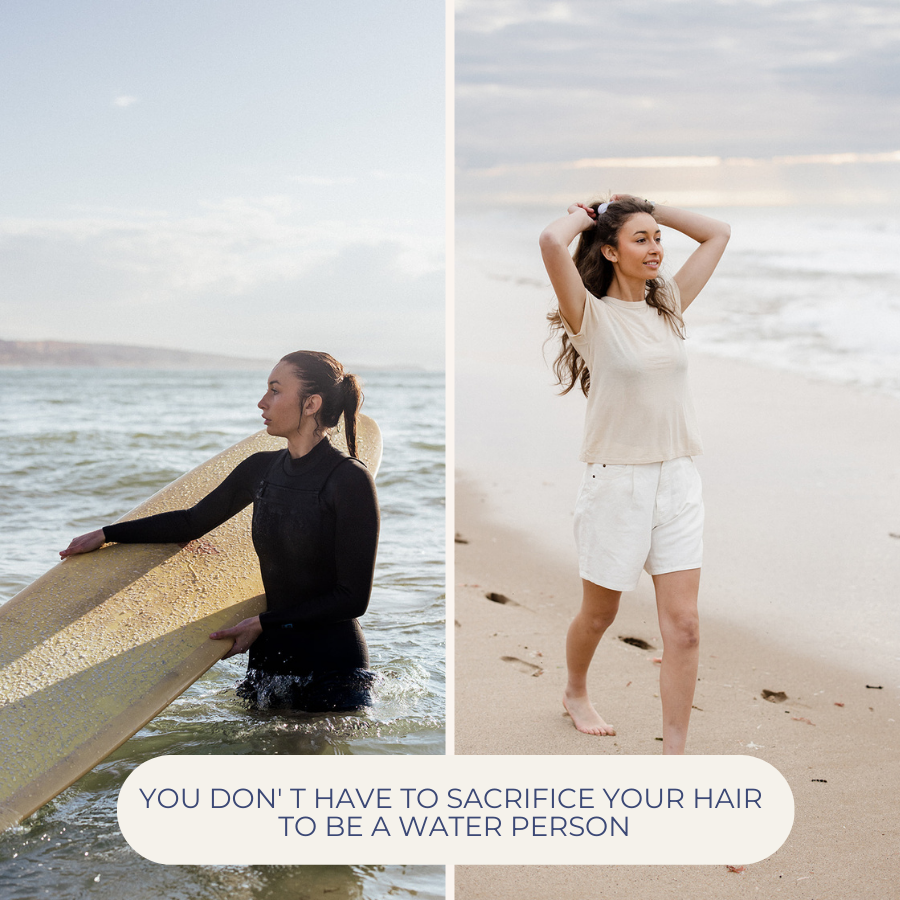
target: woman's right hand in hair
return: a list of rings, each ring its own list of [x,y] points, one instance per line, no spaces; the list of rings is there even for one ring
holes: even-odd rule
[[[569,207],[568,215],[553,222],[545,228],[540,237],[540,246],[544,264],[557,298],[560,313],[575,332],[580,331],[586,302],[586,289],[569,251],[569,246],[576,237],[594,227],[596,222],[592,209],[581,203],[574,203]]]
[[[105,542],[104,530],[101,529],[79,536],[73,539],[65,550],[58,552],[62,559],[75,555],[90,552],[95,550],[102,546]]]

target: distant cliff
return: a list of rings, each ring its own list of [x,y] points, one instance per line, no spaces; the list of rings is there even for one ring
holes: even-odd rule
[[[107,367],[173,369],[267,369],[272,360],[258,360],[158,348],[110,344],[73,343],[54,341],[0,341],[0,367]]]

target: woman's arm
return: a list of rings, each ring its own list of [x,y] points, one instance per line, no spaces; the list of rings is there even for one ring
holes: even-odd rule
[[[574,204],[569,207],[567,216],[553,222],[544,229],[540,236],[540,245],[543,261],[556,295],[561,315],[573,330],[577,333],[581,328],[586,300],[586,288],[567,248],[579,234],[595,226],[595,213],[591,208],[581,204]]]
[[[332,590],[316,596],[299,598],[296,606],[266,611],[259,616],[262,627],[287,624],[312,625],[350,620],[363,615],[367,608],[372,589],[380,523],[378,504],[373,479],[361,463],[342,462],[329,480],[322,498],[333,509],[335,517],[334,559],[336,580]]]
[[[66,549],[60,552],[60,557],[64,559],[70,556],[95,550],[108,541],[127,543],[186,543],[205,534],[236,514],[252,502],[254,489],[271,461],[271,452],[255,454],[242,462],[208,495],[191,508],[173,511],[111,525],[75,538]]]
[[[697,248],[674,276],[681,295],[681,307],[683,312],[696,297],[711,277],[728,243],[731,231],[728,224],[701,214],[669,206],[655,205],[653,215],[658,223],[681,232],[699,243]],[[626,195],[616,195],[615,200]]]

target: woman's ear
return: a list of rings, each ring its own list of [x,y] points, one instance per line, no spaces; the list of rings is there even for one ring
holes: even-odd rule
[[[601,247],[601,252],[606,259],[612,263],[617,262],[617,256],[616,249],[612,245],[606,244]]]
[[[306,398],[302,411],[304,415],[316,415],[322,407],[323,400],[321,395],[317,394],[313,394]]]

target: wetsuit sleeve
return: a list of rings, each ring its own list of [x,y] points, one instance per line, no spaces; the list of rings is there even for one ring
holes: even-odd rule
[[[336,580],[333,589],[324,594],[303,599],[296,607],[266,611],[259,616],[263,627],[288,624],[309,625],[337,622],[357,618],[365,613],[371,595],[380,524],[380,516],[373,479],[362,464],[354,461],[342,463],[330,478],[326,486],[323,499],[333,510],[335,517],[334,557]]]
[[[236,514],[252,502],[256,486],[268,463],[267,458],[270,454],[255,454],[242,462],[208,495],[191,508],[168,512],[103,527],[105,540],[123,543],[186,543],[205,534]]]

